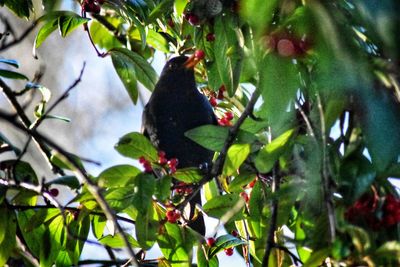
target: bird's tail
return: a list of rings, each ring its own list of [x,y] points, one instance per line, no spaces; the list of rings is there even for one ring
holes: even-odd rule
[[[205,234],[205,224],[203,216],[201,212],[199,212],[196,217],[195,215],[196,209],[196,204],[202,205],[201,204],[201,194],[199,190],[193,197],[190,201],[190,223],[187,225],[190,227],[194,230],[200,234],[204,236]]]

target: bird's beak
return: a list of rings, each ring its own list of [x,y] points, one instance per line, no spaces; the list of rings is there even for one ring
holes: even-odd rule
[[[190,56],[184,64],[185,68],[190,69],[192,69],[202,60],[194,55],[196,54],[194,54]]]

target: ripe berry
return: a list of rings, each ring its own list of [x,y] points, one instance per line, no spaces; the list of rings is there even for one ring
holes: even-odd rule
[[[211,237],[212,238],[207,238],[207,240],[206,241],[208,246],[210,247],[214,246],[215,242],[215,239]]]
[[[143,164],[147,161],[144,156],[141,156],[139,159],[139,163]]]
[[[204,59],[205,55],[205,52],[202,50],[196,50],[194,54],[195,58],[200,59],[198,60]]]
[[[167,163],[168,161],[165,156],[166,156],[165,152],[163,151],[159,151],[158,154],[158,163],[161,165],[163,165]]]
[[[224,85],[221,85],[221,86],[218,91],[218,96],[216,97],[220,100],[222,100],[224,97],[224,92],[226,89]]]
[[[248,187],[253,188],[256,182],[256,179],[253,180],[253,181],[248,184]]]
[[[57,197],[59,193],[59,190],[57,188],[53,188],[49,190],[49,194],[54,197]]]
[[[294,44],[291,40],[287,39],[282,39],[278,41],[277,46],[277,50],[280,55],[285,57],[294,56],[296,53],[296,48]]]
[[[206,40],[209,42],[213,42],[215,39],[215,34],[213,33],[208,33],[206,36]]]
[[[209,101],[212,107],[213,105],[213,107],[217,106],[217,99],[213,96],[211,97],[210,97]]]
[[[169,20],[168,18],[167,24],[172,28],[175,26],[174,21],[170,18]]]
[[[231,126],[231,122],[225,117],[221,117],[223,118],[218,119],[218,122],[220,126]]]
[[[240,195],[244,200],[246,203],[249,201],[249,197],[247,193],[245,192],[241,192]]]
[[[186,16],[185,14],[185,17],[190,24],[196,26],[194,25],[198,25],[200,23],[200,19],[194,14],[189,14]]]
[[[166,213],[167,221],[171,223],[175,223],[179,220],[180,216],[180,212],[181,211],[173,209],[175,210],[168,210]]]
[[[231,121],[234,117],[233,113],[228,111],[226,112],[225,113],[225,118],[229,121]]]
[[[226,255],[228,256],[232,256],[234,252],[233,248],[226,248],[228,249],[224,249]]]
[[[235,237],[239,236],[238,235],[238,232],[236,230],[232,230],[231,235]]]
[[[183,195],[185,193],[186,187],[186,183],[182,182],[179,182],[176,186],[176,193],[180,195]]]

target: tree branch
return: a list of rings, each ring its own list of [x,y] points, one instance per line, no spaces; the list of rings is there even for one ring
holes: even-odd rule
[[[17,100],[14,94],[14,93],[8,85],[1,79],[0,80],[0,87],[3,91],[6,97],[12,106],[15,110],[21,121],[26,128],[28,128],[31,126],[31,122],[27,115],[26,115],[24,110]],[[39,140],[33,136],[31,136],[35,143],[46,160],[48,164],[53,171],[55,173],[59,173],[63,175],[64,173],[61,169],[54,165],[50,160],[52,155],[50,150],[49,147]]]
[[[19,38],[14,38],[14,40],[10,42],[6,43],[2,46],[0,47],[0,51],[3,51],[19,43],[25,39],[37,25],[38,23],[37,19],[36,21],[34,21],[32,25],[27,28],[21,35]]]
[[[178,205],[178,209],[183,209],[190,201],[201,189],[203,185],[210,181],[215,177],[216,177],[222,173],[223,166],[226,158],[228,149],[234,142],[241,126],[247,117],[253,113],[254,107],[260,95],[259,91],[256,89],[253,93],[245,109],[234,125],[229,129],[229,133],[227,138],[221,151],[218,157],[212,166],[211,171],[207,173],[193,190],[193,193],[189,196],[181,203]]]
[[[262,266],[268,267],[269,265],[269,258],[273,248],[274,248],[275,244],[274,238],[275,236],[275,232],[277,223],[278,209],[279,200],[276,194],[279,190],[280,184],[280,178],[278,174],[277,176],[277,170],[276,166],[275,166],[272,171],[272,180],[271,189],[272,193],[276,193],[272,200],[271,207],[271,214],[270,227],[269,227],[267,239],[265,252],[262,263]]]
[[[118,232],[120,232],[129,255],[131,258],[131,263],[135,266],[140,266],[136,258],[135,254],[123,229],[118,222],[116,217],[113,211],[106,201],[104,197],[101,193],[101,188],[96,185],[88,176],[85,169],[78,164],[72,155],[66,151],[56,143],[50,139],[46,137],[34,130],[32,130],[17,122],[14,116],[5,113],[0,110],[0,118],[17,128],[23,131],[31,136],[37,140],[47,144],[58,152],[73,167],[73,171],[80,181],[83,181],[87,186],[89,191],[93,196],[103,211],[107,219],[111,221],[117,229]],[[54,205],[59,206],[56,201]]]

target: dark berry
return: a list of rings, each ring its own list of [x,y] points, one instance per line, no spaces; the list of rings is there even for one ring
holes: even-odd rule
[[[224,85],[223,85],[219,88],[218,92],[218,96],[216,97],[220,100],[222,100],[224,98],[224,94],[225,90],[226,90]]]
[[[277,46],[277,50],[279,54],[280,55],[286,57],[294,56],[296,53],[296,48],[294,44],[291,40],[287,39],[282,39],[278,41]]]
[[[49,190],[49,194],[54,197],[57,197],[59,194],[59,190],[57,188],[53,188]]]
[[[239,236],[238,235],[238,232],[236,230],[232,230],[231,235],[235,237]]]
[[[209,42],[213,42],[215,39],[215,34],[213,33],[208,33],[206,36],[206,40]]]
[[[171,223],[175,223],[179,220],[180,216],[180,211],[178,210],[168,210],[166,213],[167,221]]]
[[[167,164],[168,161],[165,156],[166,156],[166,155],[164,151],[159,151],[158,154],[158,162],[160,165],[164,165]]]
[[[247,193],[245,192],[241,192],[240,195],[244,200],[246,203],[249,201],[249,197]]]
[[[169,20],[168,18],[167,24],[172,28],[175,26],[174,21],[170,18]]]
[[[195,58],[200,59],[198,60],[204,59],[205,55],[205,52],[202,50],[196,50],[194,54]]]
[[[198,18],[199,17],[193,14],[190,14],[187,19],[190,24],[196,26],[194,25],[198,25],[200,23],[200,19]]]
[[[206,241],[208,246],[210,247],[214,246],[215,242],[215,239],[211,237],[212,238],[207,238],[207,240]]]
[[[226,255],[228,256],[232,256],[234,252],[233,248],[228,248],[224,250]]]
[[[105,3],[105,0],[97,0],[98,4],[101,5]]]
[[[212,107],[213,105],[213,107],[217,106],[217,99],[216,98],[212,96],[213,97],[210,97],[209,101]]]
[[[147,163],[147,161],[144,156],[143,156],[139,158],[139,163],[144,164],[146,161]]]
[[[226,112],[225,113],[225,118],[229,121],[231,121],[234,117],[233,113],[228,111]]]

